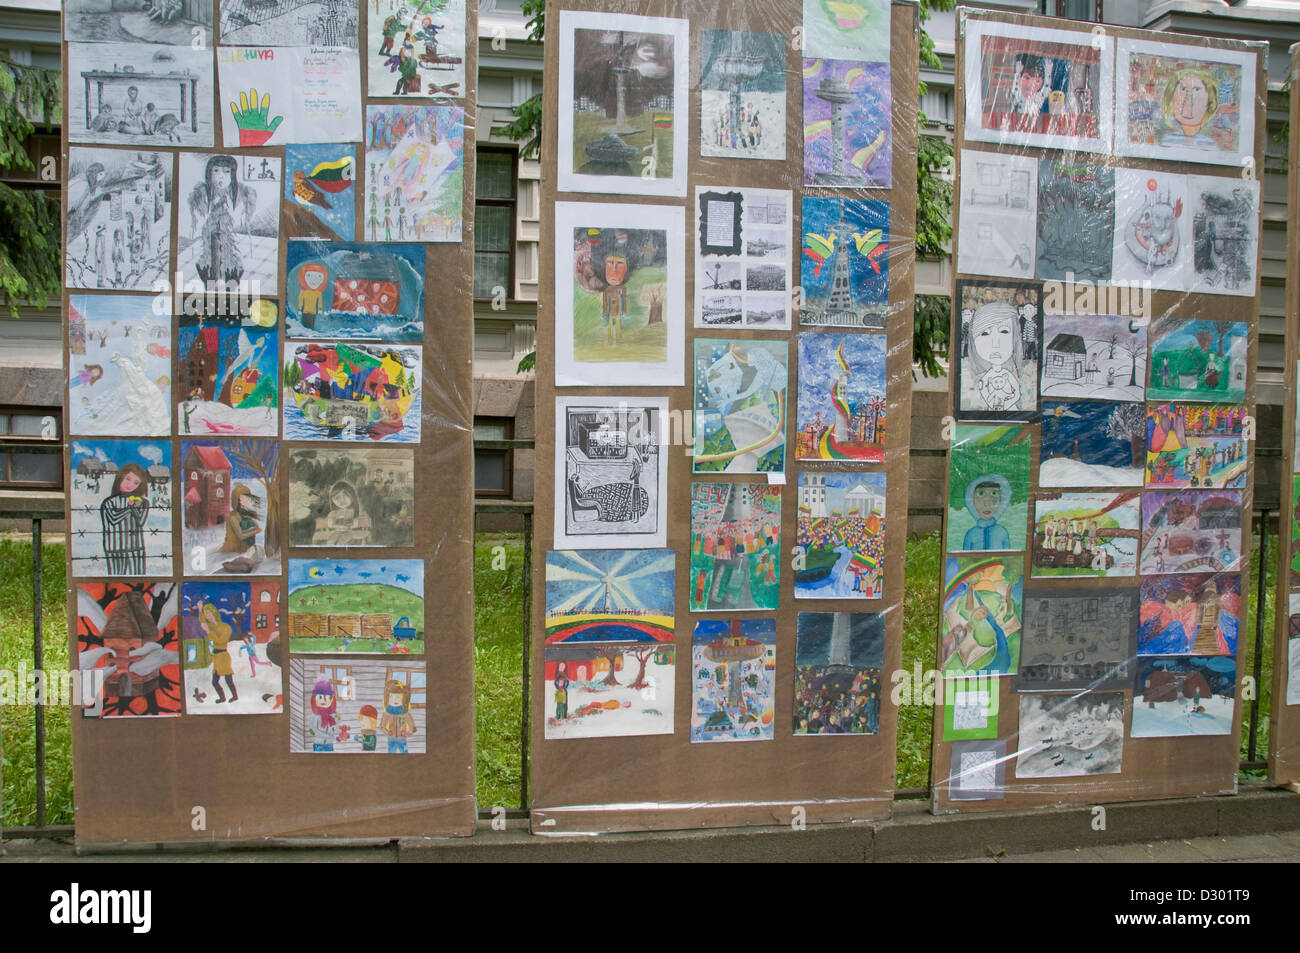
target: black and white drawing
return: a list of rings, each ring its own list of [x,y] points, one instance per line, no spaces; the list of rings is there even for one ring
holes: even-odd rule
[[[1124,688],[1131,679],[1130,660],[1134,654],[1134,642],[1138,624],[1138,594],[1136,589],[1094,590],[1090,589],[1030,588],[1024,595],[1025,622],[1021,637],[1021,654],[1018,674],[1012,680],[1016,692],[1073,689]]]
[[[143,42],[189,47],[197,40],[202,40],[204,47],[211,47],[212,0],[63,0],[64,18],[64,38],[70,42],[135,43]],[[228,0],[223,6],[233,5]]]
[[[1088,693],[1078,694],[1021,694],[1019,706],[1019,748],[1016,759],[1016,775],[1017,779],[1081,776],[1121,773],[1124,730],[1124,695],[1120,693]]]
[[[222,0],[220,7],[220,43],[231,45],[301,46],[358,48],[359,0]]]
[[[1035,267],[1038,163],[1030,157],[1011,154],[963,150],[960,200],[957,271],[964,273],[1017,278],[1032,278]]]
[[[790,327],[792,197],[790,191],[750,189],[721,190],[698,187],[696,195],[696,327],[753,327],[776,330]]]
[[[241,287],[255,294],[273,294],[277,286],[281,158],[219,154],[183,154],[180,159],[177,270],[183,284],[199,279],[207,289]]]
[[[1187,176],[1136,169],[1116,169],[1115,174],[1116,208],[1112,270],[1112,280],[1148,283],[1153,290],[1185,290],[1189,287],[1192,253],[1190,209],[1187,204]]]
[[[135,43],[69,43],[68,109],[67,126],[70,142],[146,146],[211,147],[214,143],[214,69],[211,45],[200,48]]]
[[[1256,290],[1260,204],[1259,182],[1234,177],[1188,176],[1188,190],[1192,211],[1193,271],[1190,290],[1194,292],[1249,296],[1254,295]]]

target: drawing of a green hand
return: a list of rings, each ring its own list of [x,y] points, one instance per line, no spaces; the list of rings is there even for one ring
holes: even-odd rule
[[[259,101],[257,90],[251,87],[247,94],[240,92],[238,105],[232,101],[230,105],[239,133],[241,147],[262,146],[269,140],[283,120],[281,115],[269,120],[270,106],[270,93],[264,93]]]

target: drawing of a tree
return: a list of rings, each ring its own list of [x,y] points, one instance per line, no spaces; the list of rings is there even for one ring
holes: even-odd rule
[[[1105,424],[1105,434],[1115,440],[1129,439],[1133,466],[1140,467],[1144,466],[1147,434],[1147,419],[1144,404],[1122,404],[1112,410]]]
[[[271,440],[243,439],[224,444],[223,448],[228,456],[256,474],[263,481],[266,504],[264,551],[268,557],[277,557],[281,551],[281,539],[278,492],[279,441]]]
[[[606,659],[609,663],[608,673],[601,683],[608,686],[617,686],[621,683],[616,680],[615,660],[622,655],[625,650],[623,645],[607,645],[597,647],[595,651],[598,656]]]
[[[635,690],[640,690],[650,686],[645,677],[648,661],[660,648],[659,643],[637,644],[629,650],[629,654],[636,658],[639,666],[636,678],[628,687]]]

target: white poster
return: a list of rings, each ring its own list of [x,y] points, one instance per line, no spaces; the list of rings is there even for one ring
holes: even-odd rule
[[[749,328],[761,330],[788,330],[791,322],[792,192],[777,190],[709,188],[701,186],[696,189],[695,222],[695,328]]]
[[[1036,256],[1038,160],[1030,156],[969,150],[962,150],[958,223],[957,268],[959,273],[1015,278],[1033,278]]]
[[[361,141],[363,114],[360,93],[360,61],[356,49],[264,46],[260,47],[220,47],[217,51],[224,146],[229,147],[253,147],[267,145],[349,142]]]
[[[1192,268],[1192,213],[1187,201],[1187,176],[1177,174],[1136,169],[1115,169],[1115,219],[1112,271],[1112,281],[1142,282],[1140,286],[1160,290],[1184,291],[1190,287]]]

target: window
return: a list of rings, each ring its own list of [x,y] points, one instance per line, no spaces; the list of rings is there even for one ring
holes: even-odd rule
[[[476,176],[473,291],[475,299],[490,299],[497,295],[497,288],[504,288],[506,299],[514,299],[513,252],[515,237],[516,201],[516,157],[513,150],[479,147],[476,160]]]
[[[1050,16],[1088,22],[1101,22],[1101,0],[1044,0],[1042,12]]]
[[[259,629],[266,629],[268,617],[264,614],[260,614],[256,616],[255,627]]]
[[[412,710],[425,708],[427,703],[427,691],[426,674],[424,670],[413,671],[409,669],[402,669],[388,668],[386,681],[397,681],[406,686],[410,692],[410,706]]]
[[[511,491],[512,453],[507,449],[482,449],[475,447],[475,495],[480,496],[510,497]],[[509,418],[476,417],[474,421],[474,438],[476,442],[482,440],[513,440],[513,420]]]
[[[322,676],[328,679],[335,690],[337,701],[347,701],[353,699],[353,683],[350,666],[322,666],[320,670]]]
[[[56,407],[32,407],[16,405],[0,405],[0,470],[0,487],[31,489],[44,488],[60,490],[63,486],[63,459],[61,449],[62,411]],[[24,452],[24,444],[37,448],[34,452]],[[54,445],[55,453],[44,450],[48,445]]]

